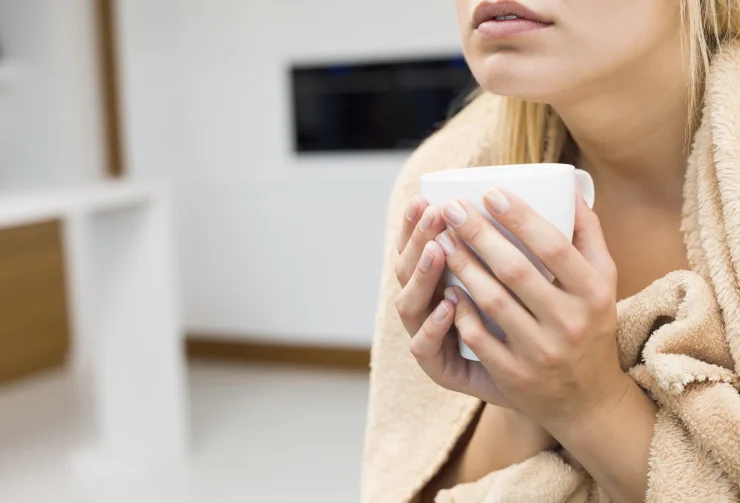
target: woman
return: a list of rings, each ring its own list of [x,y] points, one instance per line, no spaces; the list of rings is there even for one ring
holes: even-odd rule
[[[674,271],[693,269],[711,284],[712,253],[704,263],[685,245],[686,233],[703,203],[686,203],[684,195],[687,165],[693,138],[702,119],[706,79],[717,55],[740,38],[740,3],[736,0],[523,1],[519,3],[455,0],[466,60],[484,92],[414,155],[397,181],[390,208],[387,265],[394,272],[384,277],[375,345],[364,483],[365,501],[453,501],[465,503],[493,501],[504,487],[536,487],[529,496],[519,496],[518,501],[639,501],[693,501],[700,496],[664,496],[671,491],[661,484],[661,473],[716,474],[706,480],[708,501],[740,500],[732,459],[725,463],[719,454],[674,445],[674,452],[689,452],[685,466],[671,467],[660,451],[670,431],[690,444],[702,435],[661,415],[670,398],[650,400],[644,389],[661,396],[653,374],[627,371],[641,359],[639,348],[629,364],[630,320],[618,315],[617,302],[634,296],[641,300],[624,305],[626,312],[656,292],[640,293],[652,283]],[[540,257],[558,280],[552,286],[465,201],[452,201],[442,208],[430,207],[417,193],[418,176],[425,172],[478,165],[541,162],[569,162],[593,175],[597,191],[594,211],[579,201],[572,245],[512,194],[495,189],[483,200],[489,212]],[[469,297],[459,289],[447,289],[442,298],[437,287],[445,265],[461,278],[474,300],[505,329],[511,340],[505,346],[487,333]],[[724,316],[729,316],[715,279],[714,292],[703,282],[695,288],[707,294],[705,321],[724,337],[713,301],[716,293]],[[683,315],[678,308],[672,315],[634,307],[654,315],[644,337]],[[458,334],[482,361],[466,362],[456,351]],[[396,335],[402,328],[411,336],[410,356]],[[731,352],[706,360],[732,368]],[[735,123],[718,121],[706,130],[738,129]],[[581,466],[593,484],[562,474],[580,474]],[[696,162],[711,165],[713,156],[696,154]],[[740,66],[740,56],[723,64],[731,69]],[[460,242],[464,241],[477,251],[485,265]],[[740,447],[740,432],[726,442]],[[509,289],[522,300],[524,307],[514,301]]]

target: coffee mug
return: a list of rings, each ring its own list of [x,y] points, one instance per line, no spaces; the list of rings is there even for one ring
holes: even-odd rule
[[[430,173],[422,176],[420,180],[420,192],[428,201],[430,205],[441,207],[453,199],[465,199],[473,205],[510,241],[526,256],[545,277],[552,281],[554,277],[544,266],[518,239],[496,222],[483,205],[483,196],[494,187],[505,189],[518,196],[536,212],[572,241],[574,231],[576,187],[577,182],[588,206],[593,208],[594,198],[594,186],[591,175],[568,164],[543,163],[469,168]],[[488,330],[502,341],[507,336],[491,317],[479,311],[482,319]],[[450,271],[446,269],[443,280],[445,286],[458,286],[468,293],[464,286]],[[465,359],[479,361],[474,353],[460,340],[460,353]]]

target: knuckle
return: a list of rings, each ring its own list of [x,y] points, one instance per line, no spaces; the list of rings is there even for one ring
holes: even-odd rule
[[[484,344],[487,334],[479,330],[460,330],[459,335],[462,341],[469,347],[473,350],[479,348]]]
[[[516,393],[525,393],[532,389],[535,385],[535,378],[530,372],[526,371],[519,371],[513,377],[510,385],[511,389]]]
[[[410,347],[410,351],[412,355],[415,359],[420,360],[424,359],[426,355],[425,354],[421,338],[424,337],[423,331],[422,330],[411,339]]]
[[[558,366],[563,361],[563,356],[561,352],[552,346],[548,346],[541,349],[540,362],[542,367],[550,369]]]
[[[416,270],[409,281],[409,283],[413,283],[415,290],[421,294],[425,294],[429,291],[430,294],[433,291],[432,286],[429,285],[428,276],[428,272],[422,271],[418,266]]]
[[[396,277],[400,280],[403,270],[401,262],[401,258],[395,262],[394,267],[394,272]]]
[[[561,321],[564,334],[567,340],[572,343],[578,343],[582,341],[585,335],[587,328],[587,324],[583,318],[579,316],[569,316]]]
[[[606,278],[609,283],[613,285],[617,284],[618,276],[618,270],[616,265],[614,261],[610,259],[606,266]]]
[[[411,245],[416,247],[421,250],[426,243],[426,238],[424,235],[424,233],[417,228],[412,234],[409,239],[407,246]]]
[[[403,295],[401,295],[396,299],[394,304],[396,310],[398,314],[401,319],[407,319],[411,317],[413,313],[409,312],[411,311]]]
[[[473,305],[469,302],[458,302],[455,307],[456,311],[456,321],[466,322],[471,317],[477,315],[477,313]]]
[[[506,285],[520,285],[524,283],[529,279],[530,271],[529,264],[522,261],[514,261],[501,268],[497,275]]]
[[[407,284],[409,278],[405,267],[402,260],[397,260],[394,266],[394,271],[397,278],[403,287]]]
[[[462,254],[457,253],[451,257],[447,258],[447,262],[450,268],[455,271],[459,275],[466,275],[471,267],[472,263],[469,257],[465,257],[461,256]]]
[[[481,219],[476,218],[474,214],[470,219],[470,223],[466,226],[461,229],[461,233],[464,232],[465,240],[474,245],[481,242],[484,237],[487,226],[482,223]]]
[[[612,310],[615,302],[611,293],[608,288],[604,286],[600,286],[590,295],[590,303],[595,312],[599,314],[607,312]]]
[[[399,256],[402,254],[406,246],[406,241],[402,238],[404,237],[400,237],[397,241],[396,246],[397,252]]]
[[[481,310],[489,315],[494,318],[495,318],[505,309],[506,305],[506,300],[502,296],[498,295],[490,295],[480,300],[478,304]]]
[[[529,221],[529,217],[525,214],[517,214],[520,212],[511,212],[508,218],[507,226],[510,231],[516,234],[528,225]]]
[[[476,274],[475,268],[472,267],[473,263],[470,257],[466,254],[459,251],[453,255],[447,257],[445,262],[450,271],[452,271],[458,277],[462,278]]]
[[[572,245],[564,237],[560,237],[555,240],[545,252],[543,258],[545,258],[552,262],[560,262],[565,260],[571,252]]]

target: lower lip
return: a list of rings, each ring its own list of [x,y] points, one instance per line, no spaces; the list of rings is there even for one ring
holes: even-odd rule
[[[476,29],[476,32],[485,39],[496,39],[509,37],[524,33],[549,27],[552,25],[525,19],[515,19],[513,20],[490,20],[483,23]]]

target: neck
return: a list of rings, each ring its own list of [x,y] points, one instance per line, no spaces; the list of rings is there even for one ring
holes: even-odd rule
[[[577,145],[579,167],[590,172],[598,185],[626,199],[638,199],[648,203],[673,206],[681,204],[688,148],[688,86],[679,54],[664,55],[618,78],[611,77],[608,81],[589,90],[589,99],[564,100],[553,105]]]

